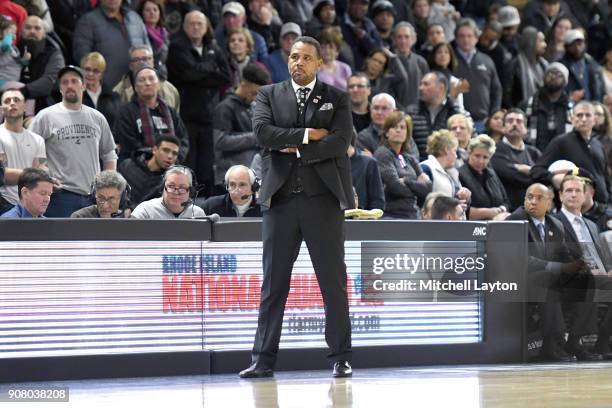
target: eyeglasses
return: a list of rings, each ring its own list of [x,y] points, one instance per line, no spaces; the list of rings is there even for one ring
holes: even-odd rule
[[[112,205],[118,203],[120,199],[119,197],[112,197],[96,196],[96,203],[100,205],[108,204]]]
[[[165,191],[169,193],[182,194],[184,194],[188,192],[189,191],[189,187],[180,187],[165,185],[164,188]]]

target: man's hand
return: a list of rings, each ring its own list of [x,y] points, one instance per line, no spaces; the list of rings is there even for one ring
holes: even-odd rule
[[[564,273],[570,274],[577,273],[585,273],[589,271],[588,265],[586,263],[583,259],[578,259],[576,260],[571,262],[565,263],[562,264],[561,268],[561,272]]]
[[[421,173],[417,178],[417,182],[425,183],[430,181],[430,179],[426,173]]]
[[[518,164],[514,164],[514,167],[520,172],[528,175],[530,172],[531,168],[532,167],[526,164],[520,164],[516,163]]]
[[[329,133],[327,129],[321,128],[317,129],[309,128],[308,131],[308,140],[311,141],[318,141],[324,138],[329,135]]]

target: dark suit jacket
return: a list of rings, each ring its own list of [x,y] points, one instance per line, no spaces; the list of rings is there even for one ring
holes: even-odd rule
[[[296,96],[290,80],[262,87],[257,96],[253,120],[253,129],[259,143],[265,150],[262,159],[263,184],[260,191],[259,202],[264,206],[269,207],[273,196],[285,183],[297,158],[295,154],[280,153],[281,148],[299,147],[301,166],[311,166],[329,191],[337,198],[341,209],[355,208],[351,179],[350,161],[346,153],[352,136],[352,118],[349,98],[347,94],[318,80],[308,98],[305,116],[305,127],[310,128],[326,128],[330,135],[319,141],[310,141],[307,145],[302,144],[305,128],[296,126],[298,113]]]
[[[598,229],[595,223],[588,219],[583,217],[592,239],[595,248],[607,271],[612,269],[612,259],[609,259],[608,253],[605,249],[605,244],[600,237]],[[555,215],[556,218],[561,221],[565,229],[566,238],[570,251],[574,257],[582,257],[582,251],[580,248],[578,238],[569,220],[563,212],[559,211]]]

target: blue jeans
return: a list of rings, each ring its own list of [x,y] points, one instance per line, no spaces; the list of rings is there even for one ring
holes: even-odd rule
[[[46,217],[55,218],[70,217],[72,213],[80,209],[88,206],[92,204],[90,197],[87,195],[83,195],[65,190],[60,190],[52,194],[49,206],[45,214]]]

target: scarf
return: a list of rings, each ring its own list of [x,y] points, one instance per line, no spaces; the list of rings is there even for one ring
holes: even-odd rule
[[[154,50],[158,50],[165,45],[167,37],[167,32],[165,28],[161,27],[150,26],[146,26],[146,31],[147,29],[148,36],[151,41]]]
[[[147,105],[142,100],[138,99],[142,130],[144,137],[144,142],[145,146],[152,147],[155,145],[154,126],[150,111]],[[170,110],[165,102],[158,96],[157,99],[158,107],[162,114],[164,122],[168,128],[167,131],[167,135],[175,136],[174,126]]]

